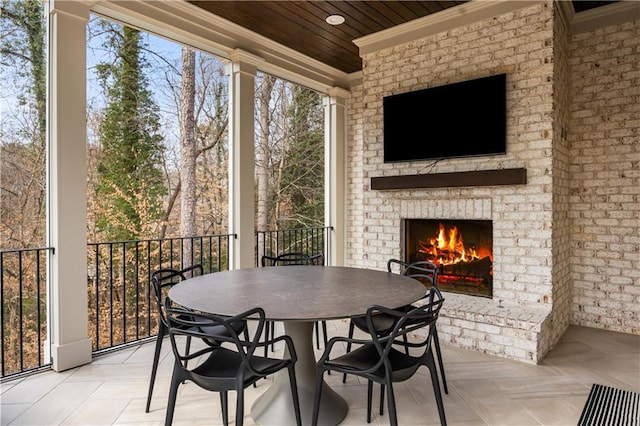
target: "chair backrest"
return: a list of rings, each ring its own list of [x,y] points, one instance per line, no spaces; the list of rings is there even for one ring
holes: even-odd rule
[[[440,309],[445,301],[437,287],[431,287],[430,291],[424,299],[426,302],[420,306],[407,311],[397,311],[382,306],[374,305],[368,309],[366,318],[372,342],[376,347],[381,359],[377,366],[378,369],[384,362],[384,358],[388,357],[393,345],[404,345],[413,348],[420,348],[422,352],[422,356],[426,355],[427,351],[430,347],[433,337],[432,333],[433,327],[438,318]],[[374,323],[374,317],[379,314],[383,314],[398,318],[393,329],[390,334],[378,337]],[[417,334],[411,339],[404,339],[404,336],[426,327],[429,331],[425,334]],[[413,356],[420,356],[414,352]],[[371,370],[376,371],[374,366]]]
[[[387,266],[388,272],[404,275],[421,281],[427,288],[437,285],[438,266],[434,263],[426,260],[409,263],[396,259],[388,259]]]
[[[261,259],[261,266],[277,266],[300,265],[324,265],[325,259],[323,254],[317,254],[311,255],[303,253],[283,253],[277,256],[270,256],[264,255]]]
[[[388,260],[387,264],[387,268],[388,272],[395,273],[402,275],[404,274],[404,272],[409,265],[409,263],[396,259],[393,258]]]
[[[435,263],[425,260],[423,261],[417,261],[407,265],[404,271],[403,270],[403,275],[416,279],[420,281],[428,288],[432,286],[437,286],[438,267]]]
[[[194,276],[203,274],[203,269],[201,265],[197,264],[180,270],[169,268],[163,268],[152,272],[151,281],[154,296],[160,317],[161,321],[167,326],[166,316],[163,311],[164,307],[164,300],[169,289],[174,285],[186,279]]]
[[[221,316],[190,310],[176,304],[167,296],[164,303],[164,309],[166,313],[168,324],[168,329],[173,351],[177,361],[181,364],[185,361],[193,359],[211,352],[219,348],[221,344],[228,343],[234,346],[240,360],[240,367],[245,367],[249,373],[260,375],[264,373],[255,367],[252,358],[257,349],[271,343],[271,341],[261,341],[266,322],[264,309],[257,307],[233,316]],[[177,336],[188,336],[202,339],[208,346],[195,352],[189,352],[184,345],[177,344],[176,340]],[[245,322],[250,319],[256,327],[251,327],[246,335],[238,333],[238,324]]]
[[[425,303],[406,311],[396,311],[380,306],[372,306],[367,313],[367,322],[370,330],[375,330],[373,317],[381,313],[396,316],[395,326],[388,336],[379,336],[375,331],[370,334],[374,344],[379,344],[378,351],[382,350],[384,354],[388,354],[393,345],[407,345],[412,348],[422,348],[424,354],[429,347],[432,338],[431,334],[432,326],[438,319],[442,305],[444,301],[442,294],[436,287],[431,287],[424,299]],[[412,339],[403,338],[421,328],[428,328],[430,332],[414,334]],[[410,339],[410,343],[406,342]]]

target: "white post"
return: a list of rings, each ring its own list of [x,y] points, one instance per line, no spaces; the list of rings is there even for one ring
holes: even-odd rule
[[[49,36],[47,122],[48,154],[48,245],[56,250],[49,258],[48,288],[49,292],[49,346],[54,371],[61,371],[91,362],[92,356],[92,344],[88,337],[86,219],[87,206],[86,193],[86,27],[89,17],[89,7],[88,3],[51,0],[49,4]]]
[[[346,101],[350,96],[350,91],[336,87],[330,90],[325,106],[325,221],[326,225],[334,228],[329,236],[332,249],[329,255],[327,264],[337,266],[345,265],[346,249],[346,143],[347,138],[346,121]]]
[[[229,88],[229,198],[229,226],[230,232],[237,235],[237,239],[231,239],[230,269],[249,268],[254,266],[255,260],[255,216],[254,193],[255,179],[254,175],[255,161],[255,133],[254,129],[255,79],[257,71],[257,64],[261,62],[260,58],[240,50],[231,53]]]

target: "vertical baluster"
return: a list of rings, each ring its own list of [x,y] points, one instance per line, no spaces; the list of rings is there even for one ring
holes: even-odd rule
[[[127,340],[127,271],[126,264],[127,266],[126,258],[127,250],[125,241],[122,244],[122,318],[123,316],[122,323],[123,328],[122,335],[123,333],[122,342],[124,344]]]
[[[20,370],[23,371],[24,369],[24,359],[23,355],[24,351],[23,342],[24,331],[23,326],[23,270],[22,272],[23,264],[23,252],[19,250],[18,255],[18,289],[19,293],[18,296],[19,305],[18,309],[19,327],[19,358]]]

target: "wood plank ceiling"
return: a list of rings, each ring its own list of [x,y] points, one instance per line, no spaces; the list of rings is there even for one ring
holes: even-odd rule
[[[216,15],[239,25],[346,73],[356,72],[362,69],[362,63],[357,47],[352,40],[465,3],[466,1],[374,1],[367,0],[353,1],[334,0],[294,1],[225,1],[205,0],[203,1],[189,1],[194,5]],[[577,12],[612,3],[611,1],[586,1],[574,0],[574,6]],[[345,23],[335,26],[325,23],[326,16],[337,14],[345,17]]]

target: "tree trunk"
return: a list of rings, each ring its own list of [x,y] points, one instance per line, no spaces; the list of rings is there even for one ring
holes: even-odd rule
[[[269,144],[270,132],[269,128],[270,124],[270,102],[275,79],[273,76],[264,74],[262,78],[262,84],[260,88],[258,102],[260,131],[256,156],[257,198],[257,217],[256,224],[259,231],[267,230],[268,221],[269,179]]]
[[[180,179],[181,183],[180,233],[181,237],[189,237],[194,236],[195,230],[196,180],[196,148],[194,107],[195,97],[195,52],[187,47],[182,47],[182,73],[180,115]],[[187,266],[193,263],[191,248],[191,243],[186,243],[183,254],[183,265]]]

